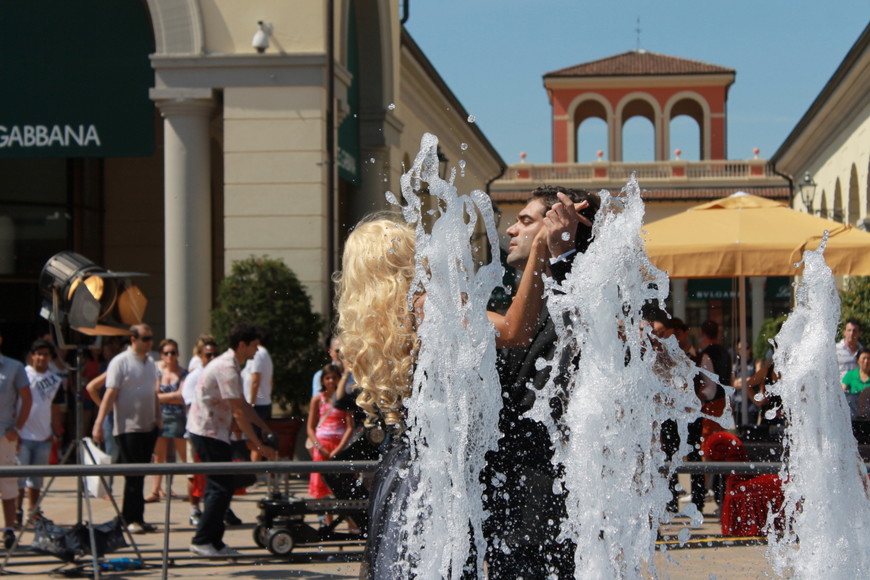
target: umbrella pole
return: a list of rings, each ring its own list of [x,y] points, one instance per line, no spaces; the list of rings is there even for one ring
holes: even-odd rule
[[[739,321],[740,347],[739,357],[740,357],[739,373],[741,377],[742,393],[741,424],[744,425],[748,424],[749,389],[747,384],[748,380],[746,365],[748,348],[747,336],[746,281],[745,276],[738,277],[739,283],[738,301],[739,305]]]

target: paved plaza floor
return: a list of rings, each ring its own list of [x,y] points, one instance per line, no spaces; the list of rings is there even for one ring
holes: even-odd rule
[[[264,485],[250,488],[249,493],[234,498],[232,507],[244,524],[229,528],[225,537],[227,544],[241,552],[243,556],[234,561],[201,559],[187,550],[194,530],[188,521],[189,505],[180,498],[170,500],[168,569],[165,576],[169,578],[243,578],[262,579],[295,578],[315,580],[351,579],[357,577],[363,542],[336,542],[297,546],[288,558],[277,558],[253,542],[252,533],[258,511],[257,502],[268,491]],[[764,556],[764,546],[754,541],[732,541],[719,537],[719,522],[712,513],[716,505],[710,502],[703,526],[693,530],[688,542],[681,547],[677,539],[680,529],[688,525],[688,520],[681,517],[662,529],[663,534],[669,542],[667,551],[657,553],[656,564],[660,578],[738,580],[772,577],[773,573]],[[84,567],[76,574],[75,566],[64,566],[60,559],[31,551],[32,532],[24,531],[21,545],[6,563],[5,572],[11,575],[25,575],[29,578],[70,577],[92,577],[90,560],[82,560]],[[141,570],[118,572],[102,572],[102,578],[154,579],[163,577],[162,560],[163,534],[166,505],[165,501],[146,505],[146,521],[158,526],[160,532],[134,536],[147,566]],[[57,478],[43,504],[44,514],[58,524],[68,526],[77,522],[78,498],[75,478]],[[91,499],[96,523],[112,520],[114,513],[111,503],[104,499]],[[304,498],[308,482],[301,480],[289,480],[290,490]],[[107,555],[107,559],[137,557],[132,547]],[[186,493],[184,482],[176,478],[172,490],[181,497]],[[120,501],[122,482],[116,481],[115,497]],[[82,508],[86,520],[87,508],[83,501]]]

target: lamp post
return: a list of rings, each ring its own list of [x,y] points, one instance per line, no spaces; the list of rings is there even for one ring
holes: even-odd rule
[[[802,200],[808,213],[812,213],[812,206],[816,191],[817,185],[813,180],[811,174],[807,171],[802,179],[798,184],[798,186]]]

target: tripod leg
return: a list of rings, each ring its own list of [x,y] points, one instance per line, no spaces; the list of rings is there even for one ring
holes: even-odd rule
[[[0,573],[4,572],[12,553],[15,551],[21,540],[23,533],[28,530],[29,524],[32,523],[32,517],[34,513],[38,512],[40,506],[46,496],[54,483],[55,478],[53,475],[47,482],[44,488],[40,494],[33,509],[28,511],[28,516],[22,523],[22,529],[15,539],[12,547],[7,552],[0,566]],[[60,463],[66,463],[75,448],[72,443],[65,452]]]
[[[91,551],[93,571],[93,576],[95,580],[99,580],[100,574],[99,560],[97,554],[97,549],[94,531],[93,515],[89,492],[85,489],[84,497],[88,514],[88,528]],[[83,478],[80,478],[82,485],[84,485]]]
[[[168,562],[169,540],[170,511],[171,501],[171,494],[173,478],[173,474],[168,474],[166,481],[168,494],[167,492],[165,511],[163,547],[162,564],[162,576],[163,580],[167,580],[168,576]]]

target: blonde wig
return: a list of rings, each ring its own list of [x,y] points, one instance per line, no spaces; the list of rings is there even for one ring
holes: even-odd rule
[[[415,260],[415,238],[413,229],[400,220],[377,217],[363,220],[347,238],[343,255],[343,270],[336,275],[337,290],[338,331],[343,355],[361,389],[356,403],[367,413],[367,424],[379,417],[388,425],[403,425],[403,401],[410,393],[416,337],[415,313],[407,297],[414,276]]]

